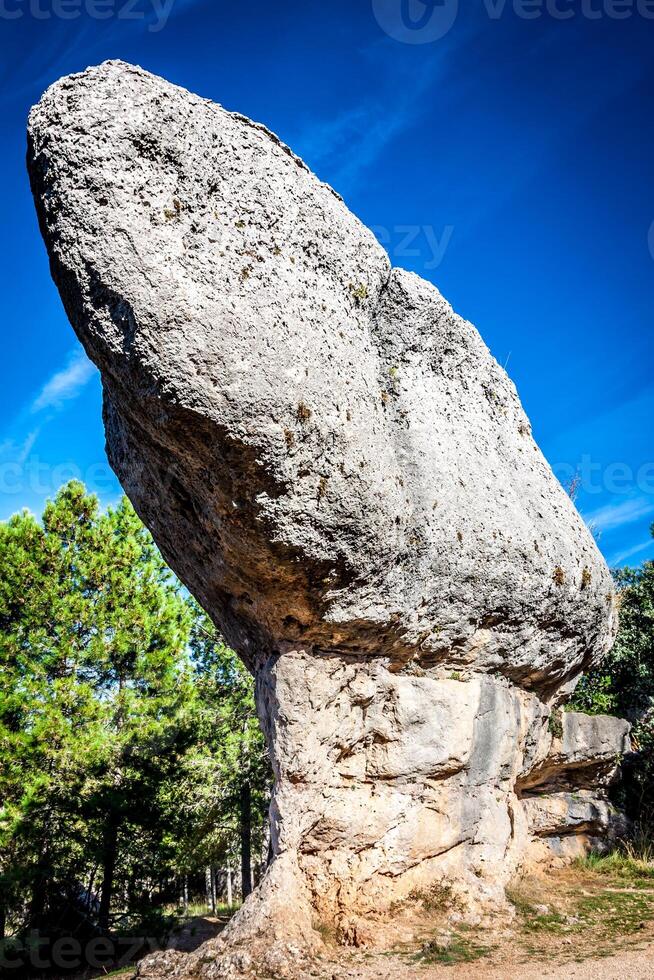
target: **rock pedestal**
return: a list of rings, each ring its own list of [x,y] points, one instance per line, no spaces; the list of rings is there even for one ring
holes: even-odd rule
[[[262,885],[231,924],[222,951],[264,935],[266,948],[316,948],[323,927],[334,928],[343,941],[359,941],[369,920],[419,888],[447,879],[466,902],[499,903],[509,876],[526,861],[565,857],[609,834],[613,818],[603,790],[628,736],[625,723],[557,714],[581,674],[609,649],[617,627],[612,580],[591,536],[538,449],[513,385],[470,324],[455,314],[433,285],[392,266],[376,239],[285,145],[263,127],[129,65],[110,62],[54,84],[30,115],[28,162],[39,218],[57,285],[74,328],[103,377],[108,455],[131,500],[175,571],[206,608],[256,677],[258,707],[276,772],[271,818],[275,858]],[[171,953],[170,972],[185,970]]]

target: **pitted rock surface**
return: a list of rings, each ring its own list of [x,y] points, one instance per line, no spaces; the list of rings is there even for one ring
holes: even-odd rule
[[[561,836],[562,787],[551,788],[552,808],[543,807],[552,770],[550,712],[611,646],[617,626],[611,577],[587,529],[536,445],[514,387],[473,326],[457,315],[434,286],[391,265],[376,239],[282,142],[263,127],[128,64],[110,62],[52,85],[30,116],[28,161],[36,204],[54,275],[73,327],[103,376],[108,454],[122,484],[174,570],[207,609],[257,678],[257,699],[277,778],[272,808],[275,862],[228,932],[233,944],[260,933],[312,949],[319,941],[315,921],[341,922],[343,936],[352,933],[351,916],[372,916],[418,887],[448,876],[468,896],[494,902],[535,841]],[[624,730],[608,727],[596,750],[605,763],[624,747]],[[578,840],[589,827],[584,801],[568,822]],[[603,809],[596,822],[605,831],[610,820]]]
[[[264,128],[130,66],[110,63],[56,84],[33,112],[30,121],[31,172],[55,273],[67,308],[91,357],[104,372],[110,457],[172,563],[222,620],[232,642],[254,658],[291,642],[322,649],[500,672],[535,689],[571,675],[605,650],[611,633],[611,579],[590,535],[537,448],[514,388],[471,325],[456,315],[434,287],[405,271],[391,270],[385,252],[336,195]]]

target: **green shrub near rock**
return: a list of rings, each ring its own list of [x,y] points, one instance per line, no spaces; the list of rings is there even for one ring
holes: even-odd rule
[[[620,597],[620,627],[616,643],[608,657],[598,668],[582,678],[570,707],[593,714],[614,714],[627,718],[633,725],[632,738],[634,753],[623,765],[623,781],[617,790],[622,804],[636,825],[636,833],[640,838],[641,846],[647,846],[644,836],[651,840],[654,830],[654,561],[647,561],[639,568],[617,570],[614,574]]]

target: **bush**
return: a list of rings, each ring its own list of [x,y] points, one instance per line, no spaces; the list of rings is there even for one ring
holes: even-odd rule
[[[569,707],[592,714],[615,714],[628,719],[633,725],[632,740],[634,752],[623,764],[623,780],[619,790],[619,802],[636,823],[636,833],[651,840],[654,836],[654,561],[647,561],[638,569],[623,569],[614,573],[621,600],[620,627],[614,648],[600,667],[583,677]]]

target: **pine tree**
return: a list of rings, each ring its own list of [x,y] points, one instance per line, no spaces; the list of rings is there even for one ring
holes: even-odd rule
[[[170,804],[187,829],[185,836],[178,830],[175,837],[185,850],[178,858],[180,868],[191,870],[208,865],[241,863],[241,892],[245,898],[251,889],[251,854],[261,858],[267,824],[271,776],[266,747],[256,714],[253,679],[234,652],[226,645],[210,619],[193,600],[189,600],[192,620],[190,648],[196,698],[197,741],[187,760],[185,780],[172,789],[175,799]]]
[[[245,894],[250,885],[250,849],[261,854],[270,779],[265,747],[254,708],[253,680],[202,610],[180,587],[126,498],[103,514],[96,499],[75,481],[62,488],[39,520],[25,511],[0,526],[0,928],[7,917],[12,934],[30,929],[70,931],[73,913],[103,933],[110,930],[119,910],[122,922],[141,923],[175,901],[182,887],[207,892],[207,868],[234,866],[240,853]]]
[[[41,524],[27,511],[0,525],[0,666],[4,674],[0,694],[0,753],[7,764],[0,769],[2,881],[4,904],[15,908],[17,895],[30,896],[21,911],[26,925],[37,929],[55,906],[81,888],[90,863],[98,869],[86,885],[100,888],[99,926],[107,929],[121,838],[131,825],[151,822],[150,798],[191,735],[187,699],[192,699],[193,685],[184,652],[189,632],[188,607],[152,541],[126,499],[105,514],[79,483],[70,483],[46,507]]]

